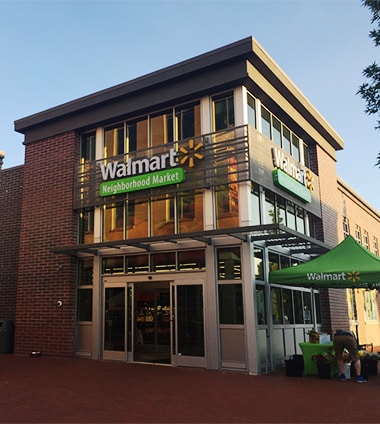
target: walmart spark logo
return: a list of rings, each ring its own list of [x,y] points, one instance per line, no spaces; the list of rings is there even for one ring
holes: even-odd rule
[[[199,151],[203,146],[202,142],[195,144],[195,142],[192,138],[188,141],[188,145],[187,148],[182,146],[179,150],[183,155],[181,159],[180,160],[180,164],[182,165],[186,164],[187,161],[188,163],[189,168],[193,168],[194,166],[195,159],[197,160],[201,160],[205,157]]]
[[[313,177],[309,169],[306,173],[306,185],[307,189],[308,189],[312,192],[314,190],[313,181]]]
[[[348,272],[348,280],[350,280],[354,283],[358,281],[360,281],[360,272],[352,271],[353,272]]]

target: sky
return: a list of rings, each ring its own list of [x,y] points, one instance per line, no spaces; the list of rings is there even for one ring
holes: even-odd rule
[[[376,117],[365,115],[365,101],[356,94],[359,86],[366,81],[362,74],[363,69],[379,59],[380,50],[368,36],[372,27],[370,10],[362,6],[360,0],[138,0],[98,0],[49,0],[0,0],[0,149],[6,153],[3,169],[24,164],[23,135],[14,131],[14,121],[144,75],[242,39],[249,36],[253,36],[344,140],[345,148],[337,153],[337,174],[372,206],[380,212],[379,168],[374,166],[380,147],[380,131],[375,131]]]

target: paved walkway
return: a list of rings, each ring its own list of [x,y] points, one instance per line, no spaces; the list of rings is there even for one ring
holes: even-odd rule
[[[132,364],[84,359],[17,356],[13,355],[0,355],[0,423],[7,423],[380,423],[380,415],[378,407],[380,392],[380,376],[372,376],[367,384],[359,384],[354,381],[323,380],[316,377],[286,377],[284,371],[262,376],[253,376],[208,370],[155,365]]]

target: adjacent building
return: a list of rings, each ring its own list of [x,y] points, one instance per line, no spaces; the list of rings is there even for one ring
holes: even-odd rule
[[[9,216],[17,224],[0,247],[4,257],[12,256],[12,263],[5,264],[9,277],[0,276],[0,291],[12,286],[10,307],[0,304],[0,319],[15,319],[15,353],[27,354],[34,350],[50,355],[155,363],[235,370],[257,374],[283,365],[284,357],[299,351],[298,343],[306,339],[307,331],[315,326],[329,333],[338,328],[370,323],[378,333],[361,330],[362,341],[380,344],[377,290],[372,292],[372,315],[361,316],[354,299],[363,295],[333,290],[319,291],[270,285],[267,276],[270,270],[297,265],[331,249],[347,234],[360,234],[360,241],[379,256],[380,214],[336,176],[336,152],[344,147],[342,139],[256,41],[251,37],[133,80],[16,121],[15,130],[25,135],[25,163],[22,167],[0,171],[1,197],[9,186],[16,190],[14,208],[6,207],[2,220]],[[17,241],[17,251],[6,250]],[[21,180],[14,184],[12,174]]]

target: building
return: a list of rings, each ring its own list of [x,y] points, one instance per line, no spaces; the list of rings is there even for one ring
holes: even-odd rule
[[[131,81],[16,121],[15,130],[25,135],[25,159],[21,210],[15,318],[15,353],[26,354],[34,350],[50,355],[65,355],[136,362],[150,362],[242,371],[255,374],[283,365],[284,357],[299,351],[298,345],[314,325],[328,332],[350,324],[346,292],[322,291],[312,296],[311,290],[268,285],[268,271],[306,261],[336,245],[341,238],[346,211],[358,212],[358,224],[367,230],[368,240],[378,239],[380,232],[380,216],[336,177],[336,151],[344,148],[341,138],[254,39],[250,37],[232,44]]]

